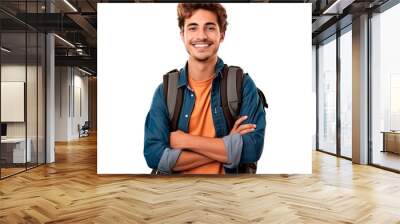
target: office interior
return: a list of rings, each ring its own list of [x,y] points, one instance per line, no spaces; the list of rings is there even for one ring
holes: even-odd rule
[[[61,1],[5,1],[0,2],[1,75],[1,114],[0,179],[5,178],[41,165],[55,162],[54,142],[64,142],[79,139],[80,135],[86,135],[88,131],[96,132],[95,106],[96,98],[96,49],[95,28],[87,21],[95,20],[95,16],[84,16],[78,14],[62,15],[63,12],[74,12],[69,4]],[[89,28],[93,28],[92,33],[87,32],[78,24],[84,24]],[[81,10],[93,12],[93,3],[84,6],[90,8]]]
[[[397,28],[400,21],[400,3],[395,0],[304,0],[282,1],[275,0],[259,1],[242,1],[261,5],[263,3],[308,3],[312,5],[312,39],[313,77],[313,92],[315,96],[315,132],[313,143],[313,184],[319,184],[319,190],[331,191],[338,195],[353,197],[356,202],[364,202],[367,208],[340,214],[340,208],[335,208],[320,217],[316,209],[308,211],[292,207],[293,211],[302,211],[292,215],[304,221],[360,222],[380,219],[384,223],[394,223],[400,220],[398,211],[400,205],[384,195],[400,196],[399,174],[400,170],[400,66],[398,62],[400,55],[400,33]],[[130,184],[141,184],[154,179],[144,179],[140,182],[129,180],[136,177],[117,176],[113,177],[96,176],[97,90],[97,71],[96,67],[97,47],[96,41],[97,15],[97,3],[124,2],[135,3],[152,1],[50,0],[1,0],[0,5],[0,66],[1,96],[0,195],[1,201],[11,203],[6,197],[15,194],[25,185],[45,183],[53,183],[51,178],[59,178],[65,182],[61,184],[72,189],[80,188],[82,193],[91,188],[112,191],[112,181],[120,182],[125,187]],[[19,216],[29,217],[39,222],[63,220],[38,212],[17,212],[9,219],[5,216],[13,211],[1,202],[0,219],[17,221]],[[282,179],[282,187],[293,190],[290,186],[295,182],[304,183],[308,176],[277,175],[276,180]],[[137,202],[104,196],[108,203],[116,203],[125,208],[140,209],[146,206]],[[163,221],[143,211],[143,218],[112,210],[116,213],[129,220],[140,222]],[[305,203],[315,197],[307,192],[297,198],[292,198],[291,202]],[[161,179],[156,183],[165,184],[173,180],[187,187],[191,184],[183,179]],[[242,216],[228,221],[221,211],[218,216],[209,217],[232,222],[247,222]],[[85,213],[77,209],[64,216],[71,220],[80,221],[74,216],[79,212]],[[218,185],[211,185],[203,195],[218,198],[212,191]],[[90,197],[100,193],[95,190],[87,197],[81,195],[79,200],[91,202]],[[271,213],[272,221],[279,220],[283,215]],[[167,222],[183,221],[179,215],[174,219],[168,217]],[[245,179],[252,183],[259,183],[260,179],[252,181],[250,177],[236,177]],[[54,199],[63,200],[64,194],[55,193]],[[154,190],[143,194],[147,197],[156,192],[157,188],[151,188]],[[288,197],[273,198],[278,203]],[[107,215],[98,222],[110,221]],[[168,190],[159,190],[167,195],[171,195]],[[38,195],[43,194],[38,188],[34,188]],[[10,190],[17,182],[20,187]],[[268,177],[261,180],[268,185]],[[263,204],[258,204],[257,209],[262,210]],[[234,181],[228,179],[226,183],[232,184]],[[140,187],[134,191],[140,195]],[[70,200],[76,196],[71,192]],[[89,183],[87,177],[94,178]],[[251,202],[257,199],[246,198]]]

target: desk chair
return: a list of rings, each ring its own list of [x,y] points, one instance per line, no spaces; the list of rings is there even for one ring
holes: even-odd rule
[[[87,137],[89,135],[88,132],[90,128],[89,121],[85,121],[84,125],[81,128],[79,124],[78,126],[79,136],[79,138],[82,137]]]

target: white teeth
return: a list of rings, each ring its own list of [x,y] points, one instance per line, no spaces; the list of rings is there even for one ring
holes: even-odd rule
[[[198,47],[207,47],[210,45],[206,44],[196,44],[193,46]]]

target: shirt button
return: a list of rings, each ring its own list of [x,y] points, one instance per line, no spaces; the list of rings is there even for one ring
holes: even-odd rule
[[[185,114],[185,118],[188,118],[188,114]]]
[[[192,97],[195,95],[191,94],[191,98]]]

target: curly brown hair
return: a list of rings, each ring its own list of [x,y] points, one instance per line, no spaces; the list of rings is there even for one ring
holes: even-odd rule
[[[217,15],[217,20],[221,33],[225,33],[228,24],[227,21],[227,14],[225,9],[221,4],[217,3],[179,3],[177,7],[178,21],[179,28],[183,31],[185,19],[190,18],[195,11],[199,9],[202,9],[207,10],[212,12]]]

